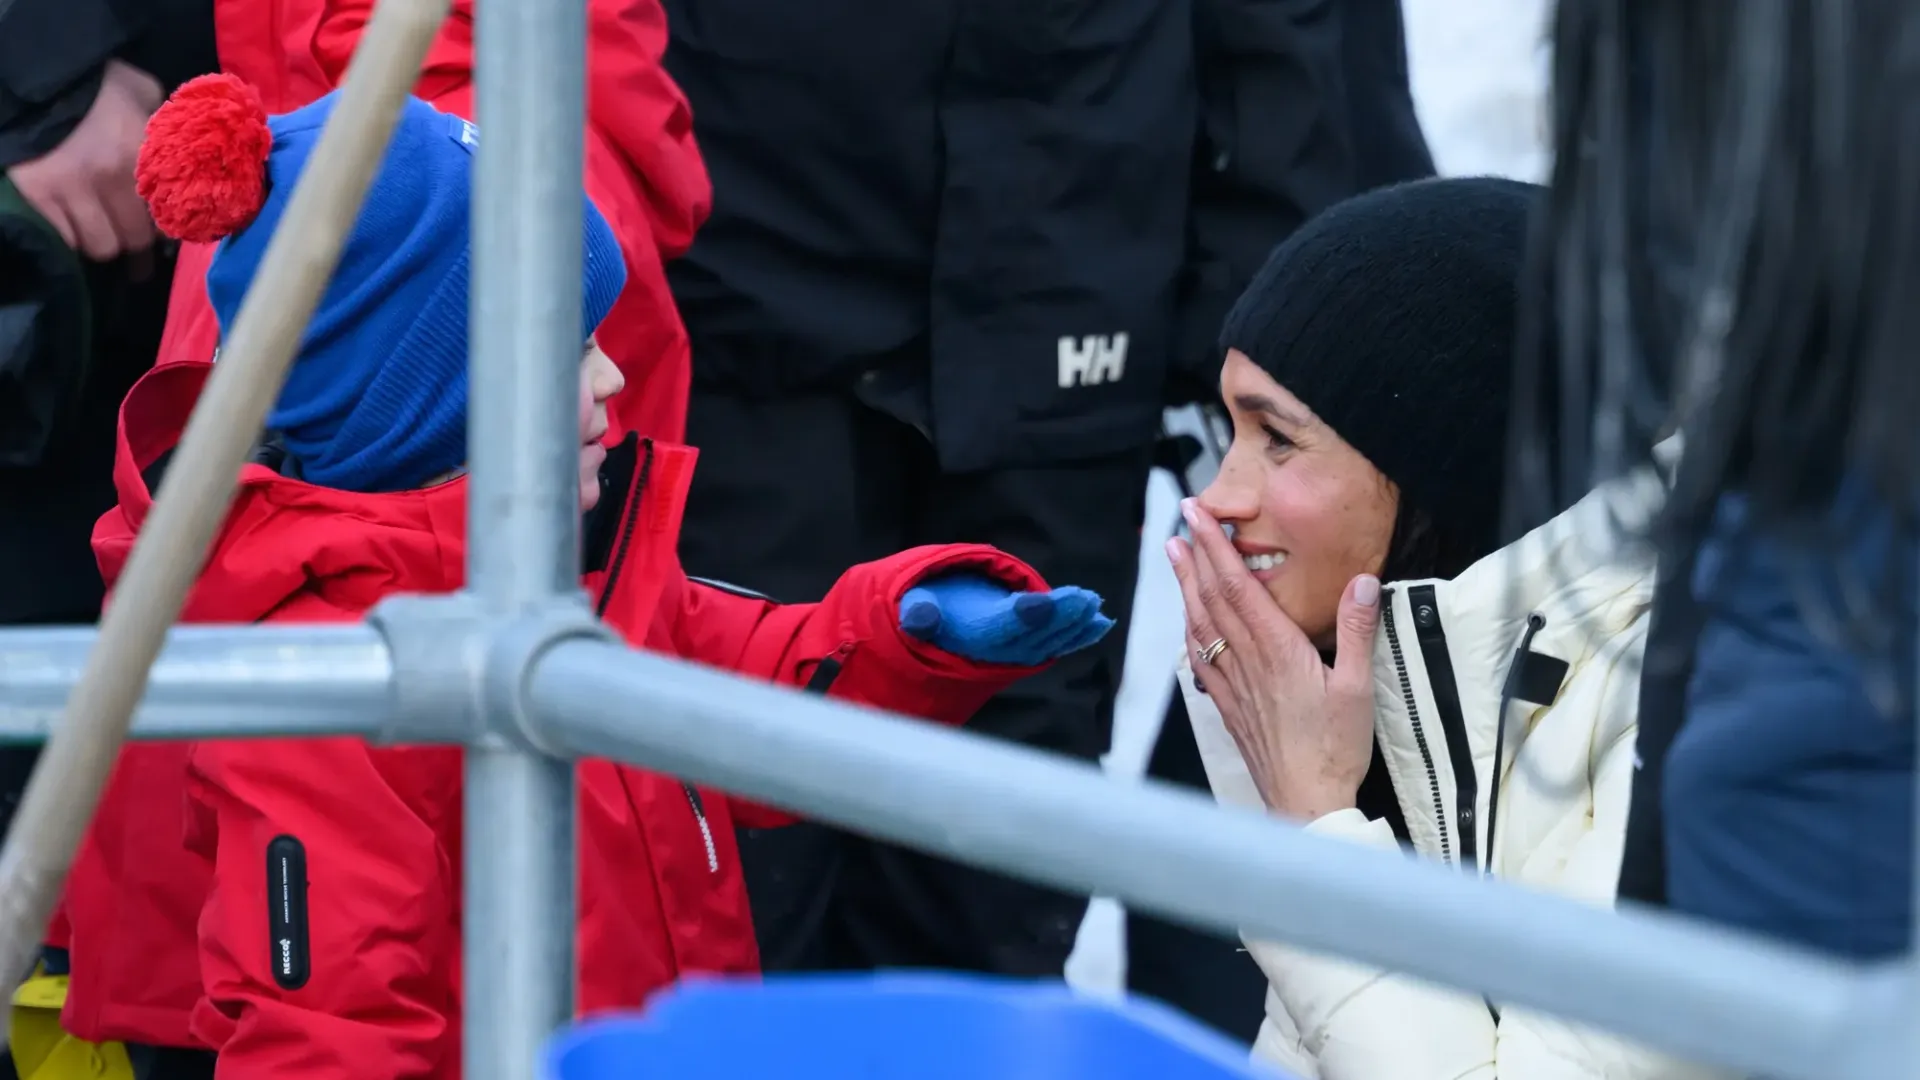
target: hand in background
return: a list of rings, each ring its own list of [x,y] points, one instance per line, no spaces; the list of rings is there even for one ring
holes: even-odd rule
[[[164,100],[164,87],[146,72],[117,60],[107,62],[98,94],[83,119],[59,145],[41,157],[12,166],[6,173],[23,198],[57,230],[67,245],[93,261],[106,262],[124,255],[140,255],[151,249],[157,234],[146,206],[135,189],[134,169],[148,119]]]
[[[906,592],[899,611],[902,631],[948,652],[974,661],[1034,667],[1097,643],[1113,627],[1113,620],[1100,613],[1100,595],[1078,587],[1063,587],[1043,593],[1017,592],[979,574],[957,573],[926,581]]]

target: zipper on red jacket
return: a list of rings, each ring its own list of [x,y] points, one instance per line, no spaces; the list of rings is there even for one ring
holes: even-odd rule
[[[603,617],[609,607],[627,558],[640,515],[641,504],[649,479],[654,457],[654,445],[652,439],[640,439],[641,462],[622,506],[618,535],[596,607],[596,617]],[[693,785],[682,781],[681,786],[701,835],[709,873],[719,872],[718,853],[711,826],[705,813],[702,797]]]
[[[1397,630],[1392,601],[1393,589],[1385,589],[1383,593],[1383,624],[1412,730],[1427,773],[1443,861],[1454,861],[1437,769],[1423,728],[1409,671]]]
[[[826,695],[843,670],[855,647],[854,643],[849,641],[841,644],[831,653],[821,659],[808,679],[804,687],[805,692]]]
[[[686,782],[681,783],[702,837],[709,871],[716,874],[719,870],[717,849],[709,822],[705,814],[703,800],[697,788]]]
[[[843,669],[846,660],[854,649],[853,642],[846,642],[837,647],[834,652],[823,658],[816,667],[805,686],[807,692],[825,695]],[[717,873],[719,869],[717,850],[710,823],[704,811],[704,801],[697,788],[691,784],[682,782],[682,786],[702,837],[710,873]],[[709,583],[722,588],[719,583]]]
[[[606,572],[596,610],[596,617],[604,617],[613,597],[619,576],[624,566],[639,518],[641,501],[649,479],[654,457],[654,445],[651,439],[640,439],[642,458],[636,476],[627,493],[622,509],[618,538]]]

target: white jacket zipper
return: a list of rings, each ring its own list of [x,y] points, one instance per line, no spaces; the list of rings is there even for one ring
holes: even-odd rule
[[[1395,622],[1392,590],[1385,590],[1382,599],[1383,624],[1412,730],[1427,773],[1434,810],[1442,861],[1458,864],[1454,858],[1437,770],[1418,710],[1416,697]]]

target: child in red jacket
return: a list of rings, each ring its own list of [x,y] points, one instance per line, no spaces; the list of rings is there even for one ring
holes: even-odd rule
[[[217,1053],[217,1075],[366,1078],[459,1076],[461,891],[461,751],[454,748],[375,748],[358,739],[198,742],[184,751],[185,847],[203,863],[126,844],[129,831],[152,830],[177,758],[149,771],[150,787],[105,805],[68,893],[74,998],[132,1025],[74,1033],[146,1041],[178,1020],[178,998],[154,991],[196,968],[189,1036]],[[182,615],[187,622],[352,621],[394,592],[451,592],[464,584],[469,199],[476,128],[417,100],[409,105],[223,528]],[[673,550],[694,451],[630,435],[608,451],[598,445],[621,376],[590,341],[577,359],[582,375],[582,502],[589,505],[585,584],[604,620],[633,645],[868,704],[958,724],[994,693],[1053,657],[1093,644],[1110,625],[1090,592],[1047,588],[1029,567],[991,547],[924,547],[850,570],[819,605],[786,605],[684,577]],[[758,963],[731,825],[754,810],[717,793],[606,761],[581,761],[579,768],[579,1007],[585,1012],[632,1006],[687,972],[754,972]],[[172,235],[226,234],[208,275],[209,297],[229,326],[334,97],[269,121],[242,83],[217,75],[185,86],[152,121],[139,179],[158,224]],[[97,527],[94,544],[110,582],[123,564],[209,365],[173,364],[154,370],[125,401],[116,474],[122,501]],[[619,294],[625,271],[611,231],[590,202],[583,223],[583,325],[597,326]],[[269,934],[270,852],[305,866],[305,907]]]

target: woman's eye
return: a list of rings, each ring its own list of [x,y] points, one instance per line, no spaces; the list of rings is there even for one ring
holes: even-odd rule
[[[1293,441],[1270,426],[1262,424],[1261,429],[1267,437],[1269,450],[1281,450],[1293,447]]]

